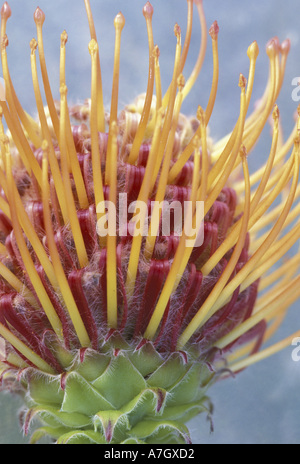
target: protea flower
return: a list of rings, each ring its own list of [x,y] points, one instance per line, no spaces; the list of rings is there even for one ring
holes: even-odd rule
[[[255,41],[248,49],[249,76],[239,76],[240,98],[239,117],[232,132],[217,143],[210,138],[208,128],[218,87],[218,25],[216,21],[209,30],[213,49],[213,81],[206,109],[199,106],[196,117],[188,118],[181,113],[181,104],[194,85],[203,63],[208,34],[201,0],[187,0],[188,10],[187,33],[183,43],[180,27],[175,25],[175,54],[173,76],[167,91],[163,93],[160,80],[159,50],[154,41],[152,27],[153,8],[148,1],[144,7],[149,45],[149,73],[146,93],[120,111],[118,105],[119,67],[122,30],[126,20],[120,12],[114,22],[116,36],[111,106],[107,113],[103,106],[102,79],[97,39],[89,1],[85,1],[91,36],[88,47],[91,57],[91,93],[83,104],[68,105],[65,73],[66,31],[61,36],[60,73],[60,101],[53,100],[44,53],[42,27],[46,16],[39,7],[34,14],[38,37],[30,42],[32,77],[38,115],[37,121],[24,111],[15,92],[7,63],[6,23],[12,12],[6,1],[1,10],[1,53],[6,99],[1,102],[1,114],[7,123],[7,131],[1,122],[0,196],[1,244],[1,296],[0,301],[1,377],[3,388],[23,394],[26,406],[22,414],[24,432],[28,434],[32,418],[38,417],[44,425],[32,434],[32,443],[49,434],[58,443],[156,443],[190,443],[190,435],[186,423],[197,414],[212,411],[206,391],[213,382],[240,371],[289,345],[299,332],[272,346],[264,347],[280,325],[288,308],[299,296],[299,254],[280,262],[299,238],[298,205],[299,144],[298,123],[287,141],[282,142],[276,101],[282,84],[290,43],[273,38],[267,45],[271,73],[266,91],[253,113],[248,115],[259,47]],[[249,174],[247,158],[271,116],[273,136],[268,161],[256,173]],[[199,13],[203,38],[197,62],[191,76],[183,76],[190,42],[194,9]],[[38,52],[46,103],[44,108],[37,67]]]

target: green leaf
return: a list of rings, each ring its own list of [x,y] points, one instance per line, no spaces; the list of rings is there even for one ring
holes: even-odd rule
[[[116,330],[114,330],[110,335],[109,337],[102,346],[101,349],[104,352],[109,353],[110,357],[113,353],[115,349],[120,350],[129,351],[132,349],[130,345],[121,334],[121,333]]]
[[[159,434],[161,430],[170,433],[175,433],[179,436],[187,443],[191,443],[189,432],[186,426],[175,421],[156,421],[147,420],[139,422],[135,427],[131,428],[131,435],[136,437],[139,439],[147,439],[147,443],[150,437],[154,438],[155,435]]]
[[[185,423],[190,420],[197,415],[205,411],[207,411],[207,407],[201,402],[192,403],[167,407],[165,409],[161,418],[161,419],[165,420],[180,421],[181,423]]]
[[[60,385],[60,376],[55,376],[49,375],[39,372],[35,374],[29,374],[29,390],[31,399],[37,404],[61,405],[64,395]]]
[[[103,436],[97,432],[90,430],[83,431],[79,430],[74,430],[72,431],[67,433],[63,435],[57,440],[57,444],[74,444],[72,445],[81,444],[106,444],[105,440]]]
[[[179,353],[172,353],[169,357],[147,380],[147,384],[150,386],[160,387],[168,391],[176,385],[186,373],[190,368],[190,364],[185,364],[185,363],[182,357]]]
[[[167,391],[157,388],[147,389],[143,390],[140,394],[124,407],[123,406],[122,411],[126,412],[129,416],[130,424],[135,425],[139,421],[146,416],[151,416],[152,415],[160,417],[165,406],[166,400]]]
[[[144,377],[148,376],[158,369],[162,365],[164,361],[163,359],[156,350],[151,342],[146,342],[140,349],[136,350],[130,355],[130,359],[132,363],[136,368]]]
[[[146,442],[133,438],[129,438],[121,442],[121,444],[146,444]]]
[[[63,402],[60,410],[67,413],[81,413],[90,416],[94,415],[100,410],[108,410],[113,409],[112,404],[108,401],[88,382],[80,375],[76,372],[72,372],[66,376],[65,392]]]
[[[175,404],[185,404],[201,400],[204,397],[207,390],[207,386],[203,387],[201,386],[206,383],[206,375],[205,378],[205,382],[203,382],[203,373],[204,375],[203,366],[199,363],[195,363],[177,385],[169,391],[171,394],[168,399],[168,405]]]
[[[136,369],[125,355],[121,352],[118,356],[113,359],[104,373],[91,384],[113,405],[113,409],[119,409],[126,404],[141,392],[141,390],[145,389],[147,385],[143,377]]]
[[[55,334],[48,331],[48,332],[45,333],[44,337],[44,341],[46,345],[52,352],[59,363],[63,368],[67,370],[72,364],[74,359],[74,354],[66,349],[65,347],[57,337]]]
[[[103,411],[99,411],[93,418],[93,423],[96,429],[100,425],[107,442],[110,443],[115,437],[115,429],[118,428],[118,435],[124,435],[134,425],[147,416],[155,416],[160,417],[160,412],[163,408],[165,400],[166,392],[159,389],[146,389],[119,410]]]
[[[30,440],[30,444],[35,444],[43,438],[46,437],[50,437],[56,440],[62,435],[68,431],[68,429],[64,427],[59,427],[55,428],[51,427],[41,427],[36,430],[35,430],[31,436]]]
[[[78,373],[88,381],[91,382],[99,377],[105,370],[109,364],[110,360],[110,356],[98,353],[93,350],[87,350],[84,356],[84,361],[77,360],[74,370]]]
[[[168,404],[185,404],[197,400],[199,395],[202,397],[204,393],[202,392],[201,385],[201,368],[202,367],[195,363],[174,387],[169,390],[171,394],[168,399]]]
[[[99,411],[93,418],[93,423],[96,431],[100,425],[100,427],[103,431],[104,436],[107,443],[110,443],[114,437],[115,429],[117,425],[122,428],[122,432],[129,430],[130,426],[128,419],[126,414],[125,414],[120,411],[113,410],[111,411]]]
[[[83,414],[74,413],[70,414],[70,413],[63,412],[53,407],[45,405],[40,405],[39,407],[33,408],[32,412],[32,416],[37,415],[48,425],[52,427],[59,427],[63,426],[71,428],[78,428],[85,427],[91,425],[91,419],[87,416]]]

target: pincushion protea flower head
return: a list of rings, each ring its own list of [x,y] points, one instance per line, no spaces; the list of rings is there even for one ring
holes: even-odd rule
[[[272,346],[263,347],[281,324],[288,308],[299,296],[299,253],[280,264],[281,260],[297,241],[300,233],[298,196],[299,152],[298,123],[287,141],[282,140],[276,101],[282,84],[290,43],[273,38],[266,47],[271,71],[265,93],[253,112],[248,115],[259,47],[255,41],[248,49],[249,76],[239,76],[240,98],[239,116],[233,131],[217,143],[209,137],[208,126],[214,106],[218,83],[218,23],[214,23],[208,32],[201,0],[188,0],[187,32],[183,44],[179,25],[175,26],[173,78],[167,91],[163,94],[160,79],[159,50],[154,41],[152,26],[153,8],[148,1],[143,8],[149,44],[149,73],[146,93],[121,111],[118,106],[119,66],[122,30],[126,20],[120,12],[115,19],[115,49],[111,105],[108,112],[104,110],[101,71],[97,38],[89,1],[84,0],[91,36],[88,48],[91,56],[91,93],[83,104],[68,105],[65,72],[67,32],[61,34],[60,63],[60,101],[54,101],[49,82],[44,52],[42,28],[46,16],[39,7],[34,15],[38,37],[30,42],[31,71],[38,115],[37,121],[24,111],[15,92],[8,67],[6,25],[12,11],[6,1],[1,10],[1,55],[6,98],[1,103],[1,132],[0,183],[0,254],[1,294],[0,301],[1,377],[3,388],[24,393],[26,408],[21,415],[25,434],[36,415],[45,425],[32,434],[32,443],[49,434],[59,443],[181,443],[191,441],[186,422],[196,415],[212,408],[205,392],[213,382],[231,373],[235,373],[289,345],[296,334]],[[203,63],[209,32],[213,53],[213,79],[207,107],[198,107],[196,117],[188,118],[181,113],[181,105],[194,85]],[[247,159],[270,116],[273,134],[268,161],[256,172],[249,175]],[[183,77],[191,37],[194,9],[198,13],[202,29],[202,41],[197,61],[191,75]],[[47,107],[43,105],[42,88],[38,77],[37,52]]]

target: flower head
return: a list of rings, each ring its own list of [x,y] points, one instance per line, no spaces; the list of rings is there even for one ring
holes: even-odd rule
[[[0,123],[0,241],[0,334],[2,338],[2,379],[5,386],[18,384],[27,391],[28,410],[23,417],[26,432],[33,415],[38,414],[49,425],[34,435],[36,440],[44,432],[63,442],[167,442],[171,440],[189,440],[185,422],[206,407],[205,392],[211,381],[229,371],[237,372],[290,344],[297,333],[271,347],[260,349],[278,328],[289,306],[299,297],[298,254],[275,267],[298,240],[299,154],[298,121],[286,143],[281,143],[280,115],[276,103],[282,83],[290,43],[273,38],[267,45],[270,73],[265,93],[253,112],[249,114],[258,50],[256,41],[248,47],[249,75],[239,75],[240,109],[234,130],[217,143],[211,139],[208,128],[217,93],[219,74],[218,43],[219,26],[215,21],[208,32],[201,0],[187,0],[188,11],[187,32],[183,43],[179,25],[174,28],[174,69],[169,88],[163,93],[160,79],[159,48],[155,45],[152,24],[153,8],[148,1],[143,9],[149,44],[149,73],[146,93],[120,111],[118,99],[121,42],[125,19],[121,12],[115,17],[115,47],[111,105],[107,113],[104,108],[99,48],[89,1],[85,0],[91,38],[88,47],[91,59],[91,92],[83,104],[69,105],[65,70],[67,32],[61,34],[60,61],[60,101],[53,100],[44,53],[42,28],[46,17],[39,7],[33,14],[38,37],[30,42],[31,71],[38,116],[37,121],[26,113],[18,100],[8,68],[6,24],[11,12],[6,1],[1,10],[1,53],[6,100],[1,101],[1,118],[5,120],[8,130]],[[199,106],[195,117],[189,118],[181,113],[181,105],[195,84],[204,60],[208,33],[211,38],[213,54],[213,76],[211,90],[205,109]],[[247,158],[271,116],[272,136],[269,159],[256,173],[249,174]],[[190,76],[184,76],[195,10],[198,14],[202,28],[202,41],[197,61]],[[38,53],[46,103],[44,107],[37,66]]]

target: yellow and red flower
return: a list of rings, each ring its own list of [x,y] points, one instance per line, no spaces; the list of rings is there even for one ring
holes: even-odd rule
[[[217,93],[219,70],[217,21],[207,30],[202,0],[188,0],[187,33],[183,44],[179,25],[175,26],[175,56],[172,80],[167,91],[163,93],[160,79],[159,50],[154,41],[152,26],[153,8],[148,1],[144,7],[149,46],[149,69],[147,91],[120,112],[118,105],[119,71],[121,40],[125,19],[120,12],[115,19],[115,48],[111,106],[107,113],[103,105],[102,79],[97,38],[89,1],[85,0],[91,38],[88,48],[91,56],[91,96],[82,104],[68,105],[65,71],[67,32],[61,34],[60,63],[60,102],[53,100],[44,53],[42,28],[46,17],[39,7],[34,15],[38,37],[30,42],[32,77],[38,115],[37,121],[24,111],[14,89],[7,62],[6,23],[12,12],[6,1],[1,10],[1,54],[6,99],[1,102],[1,118],[6,120],[0,124],[0,255],[0,291],[1,378],[4,387],[26,391],[27,408],[23,414],[24,431],[28,432],[31,419],[37,414],[46,425],[33,434],[33,442],[46,433],[61,443],[159,443],[189,442],[189,432],[184,423],[199,412],[211,410],[205,391],[216,379],[241,370],[289,345],[299,332],[270,347],[263,348],[280,325],[288,308],[299,296],[299,253],[281,263],[300,236],[298,196],[299,156],[298,120],[287,142],[282,142],[279,111],[276,103],[282,84],[290,43],[273,38],[267,45],[270,73],[265,93],[253,112],[248,116],[259,46],[254,41],[248,49],[249,75],[239,77],[240,97],[239,116],[232,132],[217,143],[210,138],[208,128]],[[199,107],[196,117],[188,118],[181,113],[182,104],[196,82],[204,60],[208,32],[211,38],[213,54],[213,80],[206,108]],[[272,141],[268,160],[256,173],[249,174],[247,158],[271,115],[272,119]],[[190,42],[195,8],[202,27],[202,43],[194,69],[189,77],[184,78],[184,69]],[[46,103],[44,107],[37,66],[38,53]],[[167,234],[162,225],[165,210],[169,221]],[[176,208],[188,214],[188,228],[181,213],[178,219]],[[197,221],[200,204],[204,221]]]

